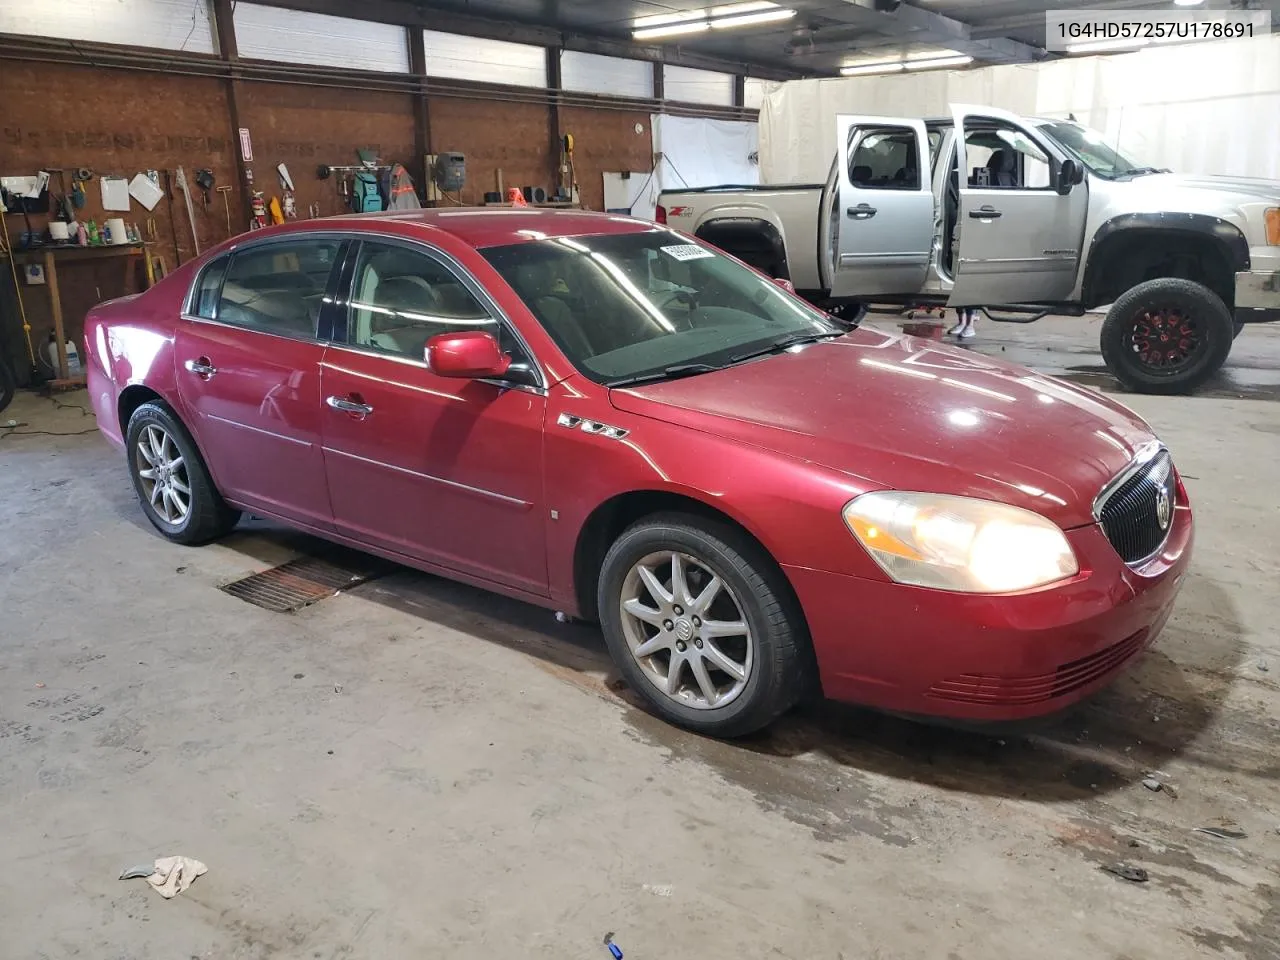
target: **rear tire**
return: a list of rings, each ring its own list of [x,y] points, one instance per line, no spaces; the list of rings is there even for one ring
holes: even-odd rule
[[[1224,302],[1207,287],[1181,278],[1161,278],[1140,283],[1120,296],[1110,309],[1101,329],[1101,352],[1108,368],[1128,389],[1148,394],[1186,394],[1195,390],[1222,367],[1230,351],[1235,332],[1233,317]]]
[[[134,487],[145,514],[161,535],[174,542],[186,545],[199,545],[221,537],[233,529],[241,513],[227,505],[217,490],[195,443],[178,417],[163,402],[153,401],[139,406],[129,420],[126,435],[127,462]]]
[[[626,530],[611,547],[603,562],[597,598],[602,629],[611,654],[627,682],[663,720],[702,734],[728,738],[746,735],[769,724],[813,688],[816,676],[806,624],[780,569],[753,540],[728,525],[681,513],[649,516]]]

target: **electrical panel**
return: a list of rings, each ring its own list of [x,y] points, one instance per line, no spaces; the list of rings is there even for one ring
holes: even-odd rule
[[[434,170],[434,178],[440,190],[447,193],[455,193],[463,188],[465,181],[465,154],[453,152],[444,152],[437,155]]]

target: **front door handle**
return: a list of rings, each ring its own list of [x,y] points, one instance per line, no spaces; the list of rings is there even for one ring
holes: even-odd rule
[[[212,378],[217,372],[217,370],[208,358],[203,356],[195,359],[190,359],[185,362],[184,366],[187,371],[195,374],[205,380]]]
[[[969,213],[969,217],[973,219],[996,219],[1002,217],[1002,212],[995,209],[988,205]]]
[[[847,208],[846,213],[849,218],[864,220],[874,217],[878,212],[877,208],[871,207],[869,204],[863,203],[853,207]]]
[[[355,415],[362,418],[371,414],[374,410],[373,406],[348,398],[331,396],[326,399],[327,405],[332,409]]]

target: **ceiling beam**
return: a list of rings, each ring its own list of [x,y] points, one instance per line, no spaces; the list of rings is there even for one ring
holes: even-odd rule
[[[619,38],[575,32],[565,32],[549,27],[510,21],[503,21],[419,6],[404,0],[363,0],[356,6],[345,0],[268,0],[272,5],[294,10],[319,13],[489,39],[498,40],[719,71],[773,80],[794,79],[802,75],[802,71],[781,66],[746,62],[698,53],[674,45],[642,44]]]

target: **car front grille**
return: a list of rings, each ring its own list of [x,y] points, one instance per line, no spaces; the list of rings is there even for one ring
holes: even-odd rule
[[[1172,459],[1166,450],[1159,448],[1153,455],[1141,456],[1106,487],[1095,503],[1095,514],[1109,540],[1126,564],[1137,564],[1153,556],[1163,545],[1172,526],[1176,496]]]

